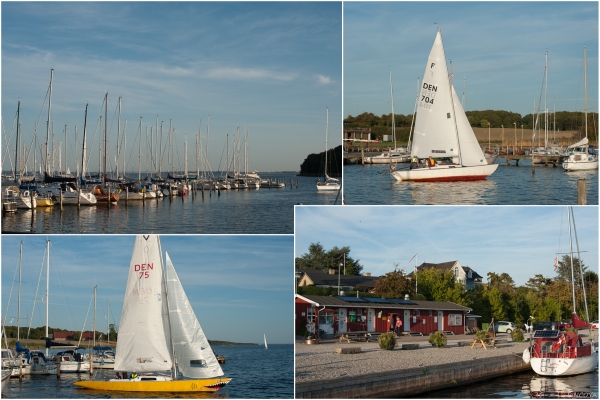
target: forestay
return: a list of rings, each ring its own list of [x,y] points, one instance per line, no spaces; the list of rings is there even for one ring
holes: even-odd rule
[[[450,86],[446,64],[446,59],[440,31],[438,31],[427,62],[418,101],[418,108],[415,125],[412,155],[422,158],[427,158],[431,156],[435,158],[450,157],[459,157],[458,137],[456,131],[456,124],[451,96]]]
[[[460,146],[461,160],[461,164],[464,166],[472,166],[487,165],[487,162],[466,115],[464,111],[453,86],[451,87],[453,98]]]
[[[212,350],[181,284],[168,253],[166,253],[167,283],[168,288],[171,330],[176,361],[180,372],[185,376],[191,378],[209,378],[223,375],[223,372]]]
[[[115,362],[115,370],[120,371],[146,372],[171,370],[172,362],[166,318],[167,314],[167,303],[164,298],[163,283],[163,268],[160,243],[157,235],[138,235],[136,239],[130,265],[117,343]]]

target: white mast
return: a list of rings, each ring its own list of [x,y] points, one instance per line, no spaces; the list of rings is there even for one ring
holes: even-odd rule
[[[396,143],[395,124],[394,102],[393,94],[392,75],[391,70],[390,69],[389,73],[390,77],[390,89],[391,97],[392,117],[392,133],[394,140],[394,149],[398,148],[397,147]]]
[[[48,173],[50,172],[49,165],[50,160],[50,156],[48,147],[50,136],[50,118],[51,106],[52,92],[52,88],[53,68],[51,68],[51,74],[49,90],[49,104],[48,109],[47,130],[47,134],[45,148],[46,146],[46,159],[45,172]]]
[[[141,180],[141,151],[142,131],[142,116],[140,116],[140,128],[139,126],[140,134],[139,142],[138,161],[138,180]]]
[[[49,264],[50,252],[50,248],[51,244],[50,240],[47,240],[47,264],[46,273],[47,271],[46,280],[46,314],[46,322],[45,337],[47,338],[49,334],[48,332],[48,328],[49,324],[48,325],[49,303],[49,270],[50,262]],[[46,346],[46,356],[50,355],[49,354],[48,348]]]
[[[328,140],[328,107],[326,107],[326,132],[325,151],[325,165],[324,169],[325,173],[325,182],[328,178],[327,171],[327,160]]]

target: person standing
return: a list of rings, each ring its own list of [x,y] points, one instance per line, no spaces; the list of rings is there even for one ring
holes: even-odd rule
[[[402,322],[400,317],[398,316],[396,320],[396,332],[397,336],[402,336]]]

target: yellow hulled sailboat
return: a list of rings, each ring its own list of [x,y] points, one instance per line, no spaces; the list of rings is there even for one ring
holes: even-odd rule
[[[143,392],[184,392],[217,391],[230,382],[231,378],[226,378],[202,330],[167,252],[164,264],[159,238],[155,235],[139,235],[136,239],[130,266],[118,336],[115,360],[115,371],[123,372],[123,378],[106,381],[82,380],[73,384],[90,389],[112,391]],[[187,379],[177,379],[180,372]],[[131,379],[129,372],[133,373]]]

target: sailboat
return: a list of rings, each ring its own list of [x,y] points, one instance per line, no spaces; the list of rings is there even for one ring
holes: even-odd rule
[[[328,107],[327,110],[326,128],[325,155],[325,166],[324,170],[325,180],[324,182],[317,180],[316,184],[318,192],[325,191],[339,191],[341,186],[338,179],[332,178],[327,175],[327,161],[328,145],[327,141],[328,133]]]
[[[593,348],[592,343],[583,343],[582,339],[577,332],[572,332],[556,330],[539,330],[534,332],[530,347],[523,351],[523,360],[527,363],[531,363],[532,368],[537,374],[545,376],[564,376],[581,374],[591,372],[598,368],[598,350]],[[579,329],[591,326],[578,316],[576,309],[575,292],[575,279],[573,259],[571,224],[575,227],[575,223],[571,221],[573,217],[572,207],[568,207],[568,215],[572,289],[573,303],[573,309],[571,319],[573,328]]]
[[[427,62],[421,88],[411,151],[411,158],[426,159],[433,159],[435,163],[426,167],[392,170],[391,175],[399,181],[456,181],[479,180],[485,179],[497,169],[497,164],[488,164],[471,127],[448,74],[441,32],[439,28]]]
[[[590,154],[589,149],[587,133],[587,99],[586,76],[586,49],[584,46],[584,97],[585,119],[585,138],[578,142],[569,146],[568,148],[569,154],[568,158],[564,160],[562,166],[565,171],[592,170],[598,170],[598,158],[597,154]]]
[[[394,139],[394,149],[389,150],[388,152],[384,152],[376,156],[370,157],[365,157],[365,162],[372,164],[389,164],[403,162],[408,162],[410,159],[410,155],[407,148],[398,148],[396,142],[395,123],[394,102],[393,93],[392,78],[392,74],[390,70],[390,90],[391,96],[392,118],[392,135]]]
[[[266,339],[266,334],[264,334],[264,338],[265,350],[269,349],[268,348],[267,342]]]
[[[100,390],[138,392],[184,392],[217,391],[230,382],[231,378],[221,377],[223,372],[200,326],[168,254],[164,264],[159,238],[155,235],[138,235],[136,239],[129,268],[128,277],[118,336],[114,370],[125,373],[125,378],[106,381],[87,380],[75,382],[75,385],[86,388]],[[141,376],[126,377],[130,371]],[[178,372],[184,376],[193,379],[179,379]]]

